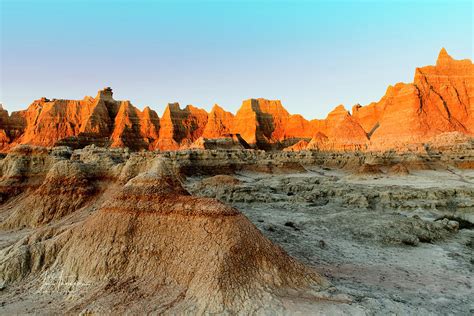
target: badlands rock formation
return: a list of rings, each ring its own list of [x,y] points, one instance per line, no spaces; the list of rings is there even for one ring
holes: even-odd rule
[[[32,298],[39,293],[61,298],[42,312],[82,312],[114,313],[118,312],[191,313],[233,313],[284,312],[287,308],[281,301],[302,296],[322,304],[335,305],[349,303],[348,298],[323,292],[330,284],[314,271],[291,258],[280,247],[273,244],[238,210],[214,199],[191,196],[181,184],[180,176],[186,173],[185,169],[168,158],[151,153],[132,154],[122,149],[102,149],[92,146],[82,150],[72,151],[66,147],[50,149],[22,146],[14,149],[0,163],[2,197],[0,207],[2,243],[0,253],[0,282],[4,295],[14,295],[6,300],[12,302],[17,298],[15,289],[24,288]],[[220,165],[225,161],[225,157],[219,157]]]
[[[270,145],[285,144],[285,140],[289,140],[305,138],[309,138],[314,134],[314,130],[309,122],[299,115],[290,115],[283,107],[279,100],[252,99],[244,101],[235,117],[233,125],[233,132],[241,135],[250,144],[255,144],[259,148],[268,149],[273,147]]]
[[[226,111],[216,104],[212,109],[208,116],[208,121],[206,125],[202,136],[206,138],[219,138],[224,137],[232,132],[234,117],[232,113]]]
[[[474,160],[474,143],[467,143],[462,133],[437,138],[436,146],[426,146],[425,152],[353,152],[232,150],[132,151],[122,148],[104,148],[93,145],[74,150],[65,146],[50,148],[19,145],[0,159],[0,314],[112,313],[203,314],[211,313],[272,314],[361,314],[365,313],[428,314],[434,311],[463,313],[468,305],[469,262],[468,239],[474,220],[473,170],[461,168]],[[337,291],[320,272],[342,287]],[[447,148],[440,144],[454,141],[459,145]]]
[[[316,134],[314,136],[315,140],[312,142],[320,142],[324,137],[328,140],[322,149],[329,149],[336,150],[340,149],[359,150],[364,150],[368,142],[368,136],[361,126],[342,105],[340,105],[329,113],[326,119],[318,122],[318,126]]]
[[[339,104],[325,119],[308,121],[300,115],[290,115],[279,100],[253,99],[245,100],[235,115],[215,105],[210,113],[190,105],[183,109],[176,103],[169,104],[160,119],[156,112],[147,107],[141,112],[128,101],[114,101],[110,87],[100,91],[95,98],[86,97],[82,100],[51,100],[44,98],[34,101],[27,110],[15,112],[10,115],[0,106],[0,151],[6,152],[18,144],[25,144],[46,146],[65,145],[75,148],[81,148],[90,144],[115,147],[127,147],[133,150],[147,149],[172,150],[186,149],[199,139],[213,139],[228,138],[237,135],[252,148],[267,149],[280,149],[291,146],[299,142],[298,149],[321,150],[382,150],[399,149],[428,142],[441,133],[457,132],[467,135],[474,135],[474,66],[470,60],[455,60],[442,48],[435,65],[416,69],[413,83],[399,83],[389,87],[381,99],[366,106],[354,105],[351,113]],[[302,140],[309,142],[307,147],[302,146]]]
[[[385,95],[380,101],[364,107],[357,106],[353,108],[353,116],[370,136],[371,141],[376,147],[385,148],[389,146],[406,143],[414,143],[424,141],[442,132],[449,132],[456,131],[467,134],[473,134],[474,128],[473,120],[474,74],[474,66],[470,60],[454,60],[443,48],[439,54],[436,65],[417,68],[415,72],[414,82],[410,84],[400,83],[389,87]]]
[[[163,150],[174,150],[178,149],[183,145],[188,145],[195,141],[202,135],[208,119],[206,111],[197,108],[190,105],[181,110],[178,103],[168,104],[168,105],[160,122],[161,126],[160,131],[160,136],[156,145],[155,148]]]

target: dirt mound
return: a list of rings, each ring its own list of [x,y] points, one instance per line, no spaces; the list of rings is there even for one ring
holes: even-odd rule
[[[7,284],[31,276],[33,287],[49,291],[75,293],[73,305],[68,306],[70,312],[90,311],[95,312],[116,312],[133,311],[161,313],[254,313],[260,311],[282,311],[284,307],[279,298],[314,294],[329,285],[326,280],[290,257],[279,247],[273,244],[239,211],[214,199],[194,197],[185,191],[177,178],[172,176],[162,164],[156,164],[153,170],[141,174],[127,182],[120,190],[97,211],[69,229],[58,231],[48,228],[1,251],[0,278]]]
[[[205,179],[201,181],[201,185],[208,186],[230,185],[237,185],[241,183],[241,181],[232,176],[228,175],[218,175]]]
[[[226,137],[209,139],[201,137],[191,144],[187,146],[183,146],[179,149],[196,149],[207,150],[205,149],[212,150],[242,150],[246,148],[236,139],[232,137]]]
[[[358,174],[363,175],[372,175],[383,174],[383,172],[378,165],[365,163],[358,169]]]
[[[95,176],[89,173],[85,164],[75,161],[64,160],[58,162],[51,167],[44,181],[37,189],[33,190],[27,194],[18,202],[12,204],[13,211],[1,226],[9,228],[14,228],[24,226],[33,227],[38,226],[63,217],[79,209],[89,202],[92,202],[96,194],[99,193],[99,188],[95,186],[94,181]]]
[[[49,155],[48,150],[44,148],[40,147],[20,145],[13,148],[4,159],[0,160],[0,204],[17,195],[24,191],[38,187],[44,178],[49,167],[55,159],[54,155]]]
[[[389,173],[391,174],[398,175],[409,175],[410,173],[408,168],[403,164],[400,163],[393,166],[389,169]]]
[[[294,151],[305,150],[307,147],[309,143],[308,141],[304,140],[300,140],[295,144],[291,146],[284,148],[283,151]]]

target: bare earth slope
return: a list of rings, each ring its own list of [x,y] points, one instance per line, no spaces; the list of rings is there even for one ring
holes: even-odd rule
[[[307,171],[278,174],[240,172],[223,181],[222,176],[208,177],[195,177],[189,180],[188,189],[195,194],[217,198],[241,209],[262,232],[296,258],[319,271],[341,290],[349,294],[362,306],[365,314],[374,315],[466,315],[472,313],[474,306],[470,298],[474,294],[472,273],[473,257],[474,173],[470,170],[412,170],[409,176],[390,175],[386,173],[362,175],[342,170],[316,166],[307,166]],[[461,220],[463,216],[472,218],[469,223]]]
[[[351,298],[337,293],[323,277],[290,257],[278,246],[272,243],[238,210],[214,199],[191,196],[181,185],[179,171],[168,159],[149,152],[131,156],[124,149],[108,150],[91,147],[73,152],[64,147],[49,152],[36,148],[20,147],[1,161],[2,184],[18,178],[17,191],[4,190],[0,212],[2,219],[1,232],[0,271],[2,306],[3,312],[26,313],[35,305],[35,311],[43,313],[66,311],[73,313],[84,311],[103,313],[129,312],[186,313],[238,313],[283,312],[289,308],[285,304],[286,300],[297,301],[303,297],[322,310],[351,310]],[[30,162],[33,158],[41,161],[40,173]],[[31,153],[26,156],[19,155],[27,150]],[[295,311],[300,309],[298,305],[290,308]]]

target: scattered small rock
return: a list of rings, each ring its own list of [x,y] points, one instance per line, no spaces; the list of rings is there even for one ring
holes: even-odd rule
[[[299,231],[300,229],[296,227],[296,226],[293,222],[289,221],[285,223],[284,226],[293,228],[295,231]]]
[[[455,231],[459,230],[459,222],[451,220],[449,222],[448,220],[447,227],[451,230]]]
[[[401,240],[403,244],[411,246],[417,246],[419,243],[419,239],[417,237],[411,236],[406,236],[408,237]]]
[[[275,228],[273,226],[269,226],[265,228],[267,229],[266,230],[271,232],[275,232]]]

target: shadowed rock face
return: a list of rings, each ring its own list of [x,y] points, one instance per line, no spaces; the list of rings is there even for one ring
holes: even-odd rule
[[[142,149],[149,148],[154,139],[157,139],[159,134],[159,119],[157,114],[148,107],[142,112],[132,106],[129,101],[122,101],[120,104],[119,109],[114,122],[114,129],[111,136],[111,147],[127,147],[133,149]]]
[[[154,149],[167,150],[176,150],[182,145],[186,146],[190,144],[200,137],[203,133],[208,120],[208,115],[206,111],[189,105],[183,109],[181,109],[178,103],[172,103],[167,106],[160,122],[161,126],[159,140],[154,146]]]
[[[231,133],[233,126],[234,115],[231,113],[226,111],[216,104],[212,109],[208,116],[208,121],[206,125],[202,136],[205,138],[220,138],[225,136]]]
[[[10,141],[8,134],[7,124],[9,119],[7,111],[3,109],[3,107],[0,103],[0,147],[3,147],[7,145]]]
[[[282,147],[278,144],[285,145],[287,140],[293,140],[294,143],[303,138],[311,138],[315,130],[313,124],[299,115],[290,115],[282,105],[280,100],[269,100],[261,99],[252,99],[244,101],[241,107],[234,118],[233,130],[235,134],[240,134],[246,142],[259,148],[265,149]]]
[[[128,101],[114,101],[110,87],[100,91],[95,98],[86,97],[82,100],[51,100],[44,98],[35,101],[24,111],[15,112],[10,116],[0,107],[0,151],[5,152],[19,143],[44,146],[65,145],[75,148],[81,148],[89,144],[95,144],[100,146],[127,147],[133,150],[149,149],[170,150],[187,149],[200,138],[213,139],[227,138],[229,134],[240,134],[243,140],[253,148],[264,149],[281,149],[295,144],[302,140],[310,142],[313,135],[317,138],[308,149],[316,147],[320,150],[388,150],[425,142],[442,133],[453,132],[474,135],[474,66],[470,60],[455,60],[442,48],[435,65],[416,69],[413,83],[398,83],[389,87],[380,101],[364,106],[357,105],[352,108],[352,114],[339,104],[325,119],[308,121],[300,115],[292,115],[284,108],[280,100],[253,99],[245,100],[235,116],[216,105],[210,113],[190,105],[183,109],[176,103],[169,104],[160,120],[157,114],[148,107],[142,112],[136,108]],[[322,137],[327,139],[324,144],[319,141]]]

